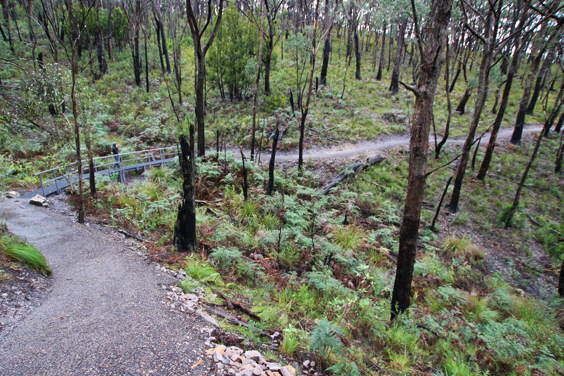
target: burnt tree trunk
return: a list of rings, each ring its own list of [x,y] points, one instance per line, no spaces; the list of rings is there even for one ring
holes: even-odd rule
[[[279,131],[278,127],[277,127],[274,132],[273,136],[273,140],[271,156],[269,164],[269,178],[266,189],[266,195],[272,195],[273,188],[274,182],[274,173],[275,163],[276,151],[279,135]]]
[[[526,113],[532,88],[533,81],[537,74],[543,54],[547,49],[551,41],[561,35],[562,27],[564,23],[559,23],[556,30],[552,31],[548,40],[540,48],[533,46],[534,51],[538,50],[537,54],[532,61],[530,71],[526,81],[524,90],[517,115],[514,130],[510,142],[513,144],[520,144],[525,123]],[[543,37],[545,33],[544,26],[538,33],[538,38],[539,38]],[[537,39],[534,44],[542,42],[538,39]]]
[[[356,68],[355,77],[357,80],[361,80],[361,60],[362,50],[359,41],[359,37],[357,29],[357,27],[355,27],[354,36],[355,58],[356,64]]]
[[[543,89],[543,85],[545,78],[554,58],[554,51],[555,47],[551,47],[547,53],[547,55],[544,60],[536,80],[532,96],[526,111],[527,115],[533,115],[536,104],[540,95],[541,90]]]
[[[518,69],[518,66],[523,45],[521,38],[521,32],[519,31],[514,38],[514,42],[515,48],[512,59],[506,74],[506,82],[497,114],[493,124],[489,142],[477,177],[478,180],[483,180],[485,177],[490,165],[495,147],[498,133],[500,129],[508,103],[513,80]],[[519,30],[527,20],[529,5],[523,11],[519,25]]]
[[[521,193],[530,170],[538,153],[543,136],[542,131],[539,135],[529,162],[526,167],[519,184],[517,190],[515,197],[510,210],[505,220],[505,224],[504,228],[508,229],[511,225],[513,217],[519,205]]]
[[[395,59],[391,82],[389,90],[391,91],[393,95],[397,94],[399,91],[399,75],[402,58],[404,47],[405,31],[407,24],[407,18],[403,18],[398,21],[397,41],[398,39],[397,46],[396,59]]]
[[[386,39],[386,28],[387,24],[388,23],[384,22],[383,27],[383,35],[381,51],[379,65],[377,74],[376,79],[380,81],[382,78],[382,71],[384,64],[385,55]]]
[[[8,1],[6,0],[1,0],[4,20],[5,26],[5,33],[8,34],[4,36],[5,41],[7,36],[7,38],[9,43],[11,53],[14,54],[14,48],[10,27],[10,21],[9,8]]]
[[[450,126],[452,119],[452,105],[449,88],[449,70],[448,66],[449,62],[449,46],[447,41],[446,48],[446,65],[445,72],[445,90],[447,102],[447,120],[443,136],[441,140],[435,147],[435,159],[439,159],[440,153],[443,147],[446,143],[449,137],[450,131]],[[443,197],[440,205],[442,205],[442,201],[444,198],[444,194]],[[436,142],[436,134],[435,136],[435,144]],[[434,227],[432,225],[431,229]]]
[[[557,157],[555,163],[555,173],[560,173],[562,172],[562,168],[564,151],[564,132],[560,134],[560,139],[559,148],[557,153]],[[564,118],[564,114],[562,114],[561,119]]]
[[[410,304],[412,279],[417,249],[417,243],[423,198],[426,185],[427,159],[428,144],[430,129],[433,117],[433,106],[435,93],[443,61],[442,50],[446,40],[446,34],[451,14],[452,0],[435,0],[432,4],[426,27],[422,34],[426,40],[418,40],[421,53],[421,73],[418,81],[417,88],[413,89],[415,94],[415,109],[411,132],[409,162],[408,184],[402,224],[400,231],[399,248],[397,266],[391,305],[391,319],[394,320],[398,314],[406,311]],[[421,36],[416,28],[417,38]]]
[[[475,135],[480,119],[481,114],[487,97],[487,93],[490,69],[493,58],[499,22],[497,18],[493,19],[495,10],[490,7],[484,26],[485,33],[484,37],[485,43],[480,67],[476,101],[470,127],[469,133],[463,147],[459,162],[451,199],[448,205],[449,211],[453,213],[457,212],[461,193],[462,185]]]
[[[254,161],[255,151],[256,129],[256,118],[258,94],[258,90],[260,81],[261,65],[262,61],[263,39],[264,7],[262,0],[261,2],[261,14],[259,32],[259,49],[257,61],[258,66],[257,73],[254,86],[253,94],[252,117],[251,144],[251,153],[250,157],[251,161]]]
[[[464,115],[465,113],[465,107],[467,103],[471,96],[472,92],[472,88],[467,88],[457,107],[455,111],[457,111],[460,115]]]
[[[183,194],[182,201],[179,205],[177,219],[174,229],[174,244],[177,251],[182,252],[195,252],[197,248],[196,227],[195,189],[194,178],[194,149],[193,144],[189,144],[185,135],[180,135],[180,142],[181,151],[179,154],[179,161],[183,178],[182,192]],[[190,124],[190,133],[193,135],[194,126]]]

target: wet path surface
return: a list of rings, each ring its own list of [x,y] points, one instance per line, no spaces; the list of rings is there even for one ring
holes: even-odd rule
[[[0,202],[0,220],[5,221],[10,231],[27,240],[43,252],[53,270],[53,281],[51,289],[41,305],[24,320],[10,330],[0,333],[0,375],[209,375],[205,365],[191,368],[203,355],[205,333],[199,331],[206,325],[196,316],[190,316],[172,311],[164,304],[165,292],[161,286],[172,285],[175,280],[144,261],[111,231],[94,225],[88,226],[75,223],[72,217],[59,214],[47,209],[29,205],[26,200],[9,200]]]

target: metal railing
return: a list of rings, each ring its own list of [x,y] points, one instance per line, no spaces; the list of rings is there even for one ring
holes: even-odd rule
[[[112,155],[93,158],[94,168],[94,174],[103,173],[107,173],[109,177],[115,172],[119,172],[122,177],[126,171],[140,170],[159,165],[163,166],[168,162],[172,160],[178,156],[179,150],[176,145],[171,147],[145,150],[141,151],[117,154],[118,161],[115,160],[116,155]],[[59,193],[69,184],[72,188],[72,184],[78,174],[78,162],[73,162],[63,166],[56,167],[33,175],[39,177],[43,196],[45,196],[45,187],[54,183],[56,192]],[[91,173],[88,160],[82,160],[82,170],[83,174]],[[119,167],[115,168],[117,162]],[[63,184],[64,180],[68,184]]]

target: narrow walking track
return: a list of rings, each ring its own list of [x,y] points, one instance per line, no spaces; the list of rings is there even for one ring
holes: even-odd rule
[[[9,200],[0,202],[0,220],[5,221],[10,231],[27,240],[43,252],[53,270],[52,290],[40,306],[11,330],[0,333],[0,375],[15,375],[211,375],[204,355],[206,333],[201,333],[200,329],[207,326],[196,316],[190,316],[173,311],[164,303],[165,292],[161,286],[173,284],[175,280],[144,261],[111,231],[94,225],[87,226],[74,223],[71,217],[62,215],[45,208],[31,206],[24,200]],[[205,364],[190,368],[202,358]]]
[[[304,151],[304,161],[310,160],[322,160],[336,158],[346,158],[376,151],[388,150],[397,147],[409,147],[410,136],[404,136],[392,135],[381,139],[362,141],[355,144],[346,144],[328,148],[325,147],[319,148],[314,147]],[[298,151],[294,149],[290,151],[278,151],[276,157],[277,162],[298,161]],[[513,128],[501,128],[497,137],[497,141],[501,142],[510,138],[513,132]],[[543,126],[536,124],[532,124],[524,128],[523,134],[539,132],[543,129]],[[451,138],[447,140],[446,145],[463,145],[467,138]],[[491,133],[487,131],[482,139],[480,145],[482,149],[488,145]],[[434,148],[434,137],[431,133],[429,142],[430,156]],[[438,136],[438,143],[442,138],[442,136]],[[263,161],[269,158],[263,156]],[[479,132],[477,137],[481,135]]]

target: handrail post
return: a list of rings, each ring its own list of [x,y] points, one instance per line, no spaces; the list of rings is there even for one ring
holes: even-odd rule
[[[41,172],[39,176],[40,178],[41,187],[42,189],[43,197],[45,197],[45,193],[44,188],[42,177],[42,173]]]
[[[59,192],[57,180],[56,171],[53,171],[53,173],[56,189],[56,193],[59,194]]]

